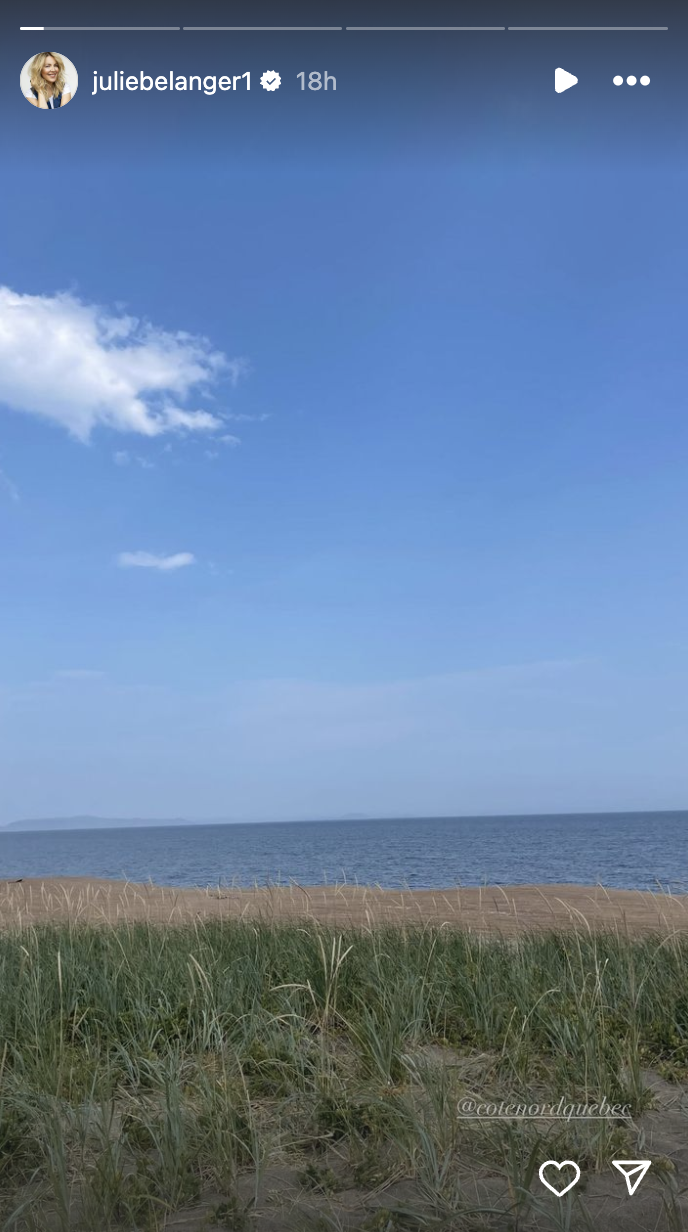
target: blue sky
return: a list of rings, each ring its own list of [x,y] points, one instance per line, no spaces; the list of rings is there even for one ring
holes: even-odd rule
[[[685,807],[688,797],[686,488],[686,181],[653,47],[654,97],[604,92],[598,53],[590,60],[590,92],[557,97],[510,59],[502,91],[480,87],[468,64],[459,109],[426,69],[432,89],[389,102],[359,64],[357,97],[340,86],[335,100],[289,97],[211,98],[90,98],[92,69],[166,67],[170,48],[130,55],[84,41],[68,50],[80,68],[80,93],[48,134],[18,97],[4,156],[17,192],[4,201],[0,312],[0,773],[0,820],[67,813],[252,818]],[[209,44],[194,45],[207,73],[225,71]],[[339,51],[338,80],[354,70]],[[534,68],[550,65],[541,47]]]

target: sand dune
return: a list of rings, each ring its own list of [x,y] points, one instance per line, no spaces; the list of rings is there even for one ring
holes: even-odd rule
[[[335,926],[428,923],[466,928],[475,933],[513,935],[523,931],[576,928],[611,929],[626,934],[688,932],[688,897],[578,885],[515,886],[402,891],[349,885],[301,886],[294,883],[280,887],[186,889],[92,878],[68,877],[0,881],[0,928],[12,928],[57,921],[96,923],[147,921],[163,924],[214,918],[310,919]]]

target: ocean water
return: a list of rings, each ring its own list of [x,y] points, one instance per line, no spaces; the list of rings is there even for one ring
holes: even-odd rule
[[[303,884],[347,881],[391,887],[435,888],[462,885],[571,882],[624,888],[688,890],[688,812],[406,819],[205,825],[40,832],[0,832],[0,878],[77,875],[118,878],[181,886],[229,884],[246,885],[293,880]]]

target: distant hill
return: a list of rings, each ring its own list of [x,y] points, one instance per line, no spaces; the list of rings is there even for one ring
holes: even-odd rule
[[[40,831],[90,829],[178,826],[192,824],[187,819],[181,818],[164,819],[150,818],[107,818],[85,815],[79,816],[36,819],[21,819],[9,823],[2,829],[16,831]]]
[[[274,824],[305,823],[374,821],[379,820],[401,820],[414,817],[410,814],[401,814],[394,818],[372,813],[350,813],[333,817],[322,816],[299,818],[270,817],[260,816],[196,818],[109,818],[89,815],[17,820],[0,827],[0,833],[14,831],[92,830],[98,829],[162,827],[197,825],[258,824]]]

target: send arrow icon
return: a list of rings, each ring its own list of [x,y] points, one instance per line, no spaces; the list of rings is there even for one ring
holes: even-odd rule
[[[612,1160],[613,1166],[623,1175],[627,1185],[629,1195],[632,1196],[642,1181],[651,1165],[651,1160]]]
[[[555,69],[555,91],[559,93],[563,92],[574,86],[578,83],[578,78],[562,68],[560,67]]]

